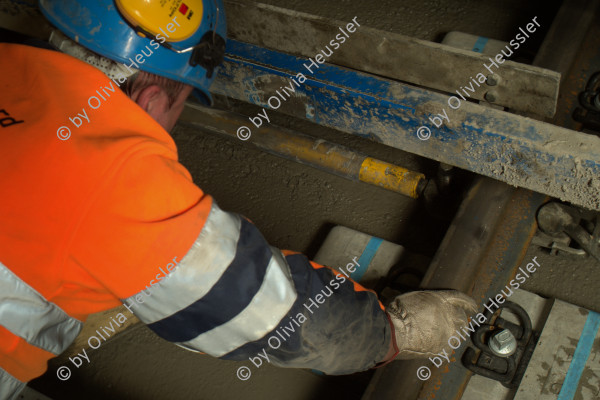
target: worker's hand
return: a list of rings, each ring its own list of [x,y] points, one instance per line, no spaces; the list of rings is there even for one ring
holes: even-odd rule
[[[399,352],[397,359],[405,359],[430,357],[442,352],[442,349],[448,348],[448,340],[451,336],[456,335],[456,330],[467,325],[469,316],[475,316],[477,305],[470,297],[460,292],[452,290],[442,291],[422,291],[406,293],[395,298],[390,304],[387,309],[395,328],[395,336]]]

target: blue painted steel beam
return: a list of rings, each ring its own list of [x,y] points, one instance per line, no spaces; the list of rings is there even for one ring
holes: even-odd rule
[[[281,102],[271,99],[271,104],[279,112],[309,120],[318,124],[371,139],[384,144],[494,178],[510,184],[553,196],[590,209],[600,210],[600,138],[580,133],[469,102],[463,101],[457,110],[450,109],[447,95],[329,64],[321,64],[317,67],[305,68],[311,61],[288,54],[229,39],[226,59],[212,90],[216,93],[263,106],[267,115],[276,111],[267,104],[272,95]],[[445,108],[450,121],[438,128],[427,118],[441,113]],[[420,140],[415,132],[423,125],[432,130],[429,140]],[[465,77],[474,76],[478,71],[465,71]],[[249,121],[248,128],[258,129]],[[298,74],[303,74],[307,81],[302,81]]]

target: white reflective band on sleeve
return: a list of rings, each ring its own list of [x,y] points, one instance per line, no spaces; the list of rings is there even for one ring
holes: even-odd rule
[[[189,251],[174,270],[165,278],[147,289],[122,301],[130,304],[137,317],[147,324],[153,323],[177,312],[189,306],[206,295],[228,268],[235,256],[240,233],[241,221],[238,215],[224,212],[213,202],[209,215],[201,232]],[[135,299],[135,295],[142,295],[144,304],[139,304]]]
[[[280,322],[292,307],[297,297],[295,288],[287,262],[278,249],[272,248],[273,254],[269,264],[261,287],[247,307],[240,313],[226,323],[200,335],[192,340],[179,344],[183,347],[201,351],[216,357],[222,356],[249,342],[258,340],[277,327]]]
[[[48,301],[35,290],[29,286],[4,265],[0,261],[0,324],[15,335],[20,337],[32,345],[57,355],[63,352],[72,342],[80,331],[82,326],[81,322],[71,317],[56,305]]]
[[[5,371],[0,367],[0,400],[14,400],[18,399],[18,396],[25,386],[25,383],[21,382]]]

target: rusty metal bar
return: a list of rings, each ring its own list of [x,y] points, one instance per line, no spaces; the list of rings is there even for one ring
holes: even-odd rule
[[[513,188],[503,183],[486,178],[480,178],[472,188],[461,206],[431,264],[421,286],[428,289],[452,288],[468,293],[481,305],[487,299],[496,295],[515,274],[525,255],[529,243],[535,232],[536,226],[535,219],[536,211],[547,197],[527,190]],[[432,399],[459,400],[471,374],[459,362],[464,346],[452,353],[450,365],[445,364],[438,370],[427,360],[396,361],[377,371],[361,400],[397,400],[400,392],[404,400],[419,400]],[[428,365],[432,371],[431,377],[424,383],[416,377],[418,367]]]

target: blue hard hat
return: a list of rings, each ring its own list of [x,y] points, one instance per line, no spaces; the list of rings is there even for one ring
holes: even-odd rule
[[[58,29],[75,42],[100,55],[124,65],[188,84],[195,88],[194,93],[204,104],[212,104],[212,98],[208,90],[216,75],[216,68],[223,61],[225,47],[226,29],[225,15],[222,0],[40,0],[40,9],[47,19]]]

